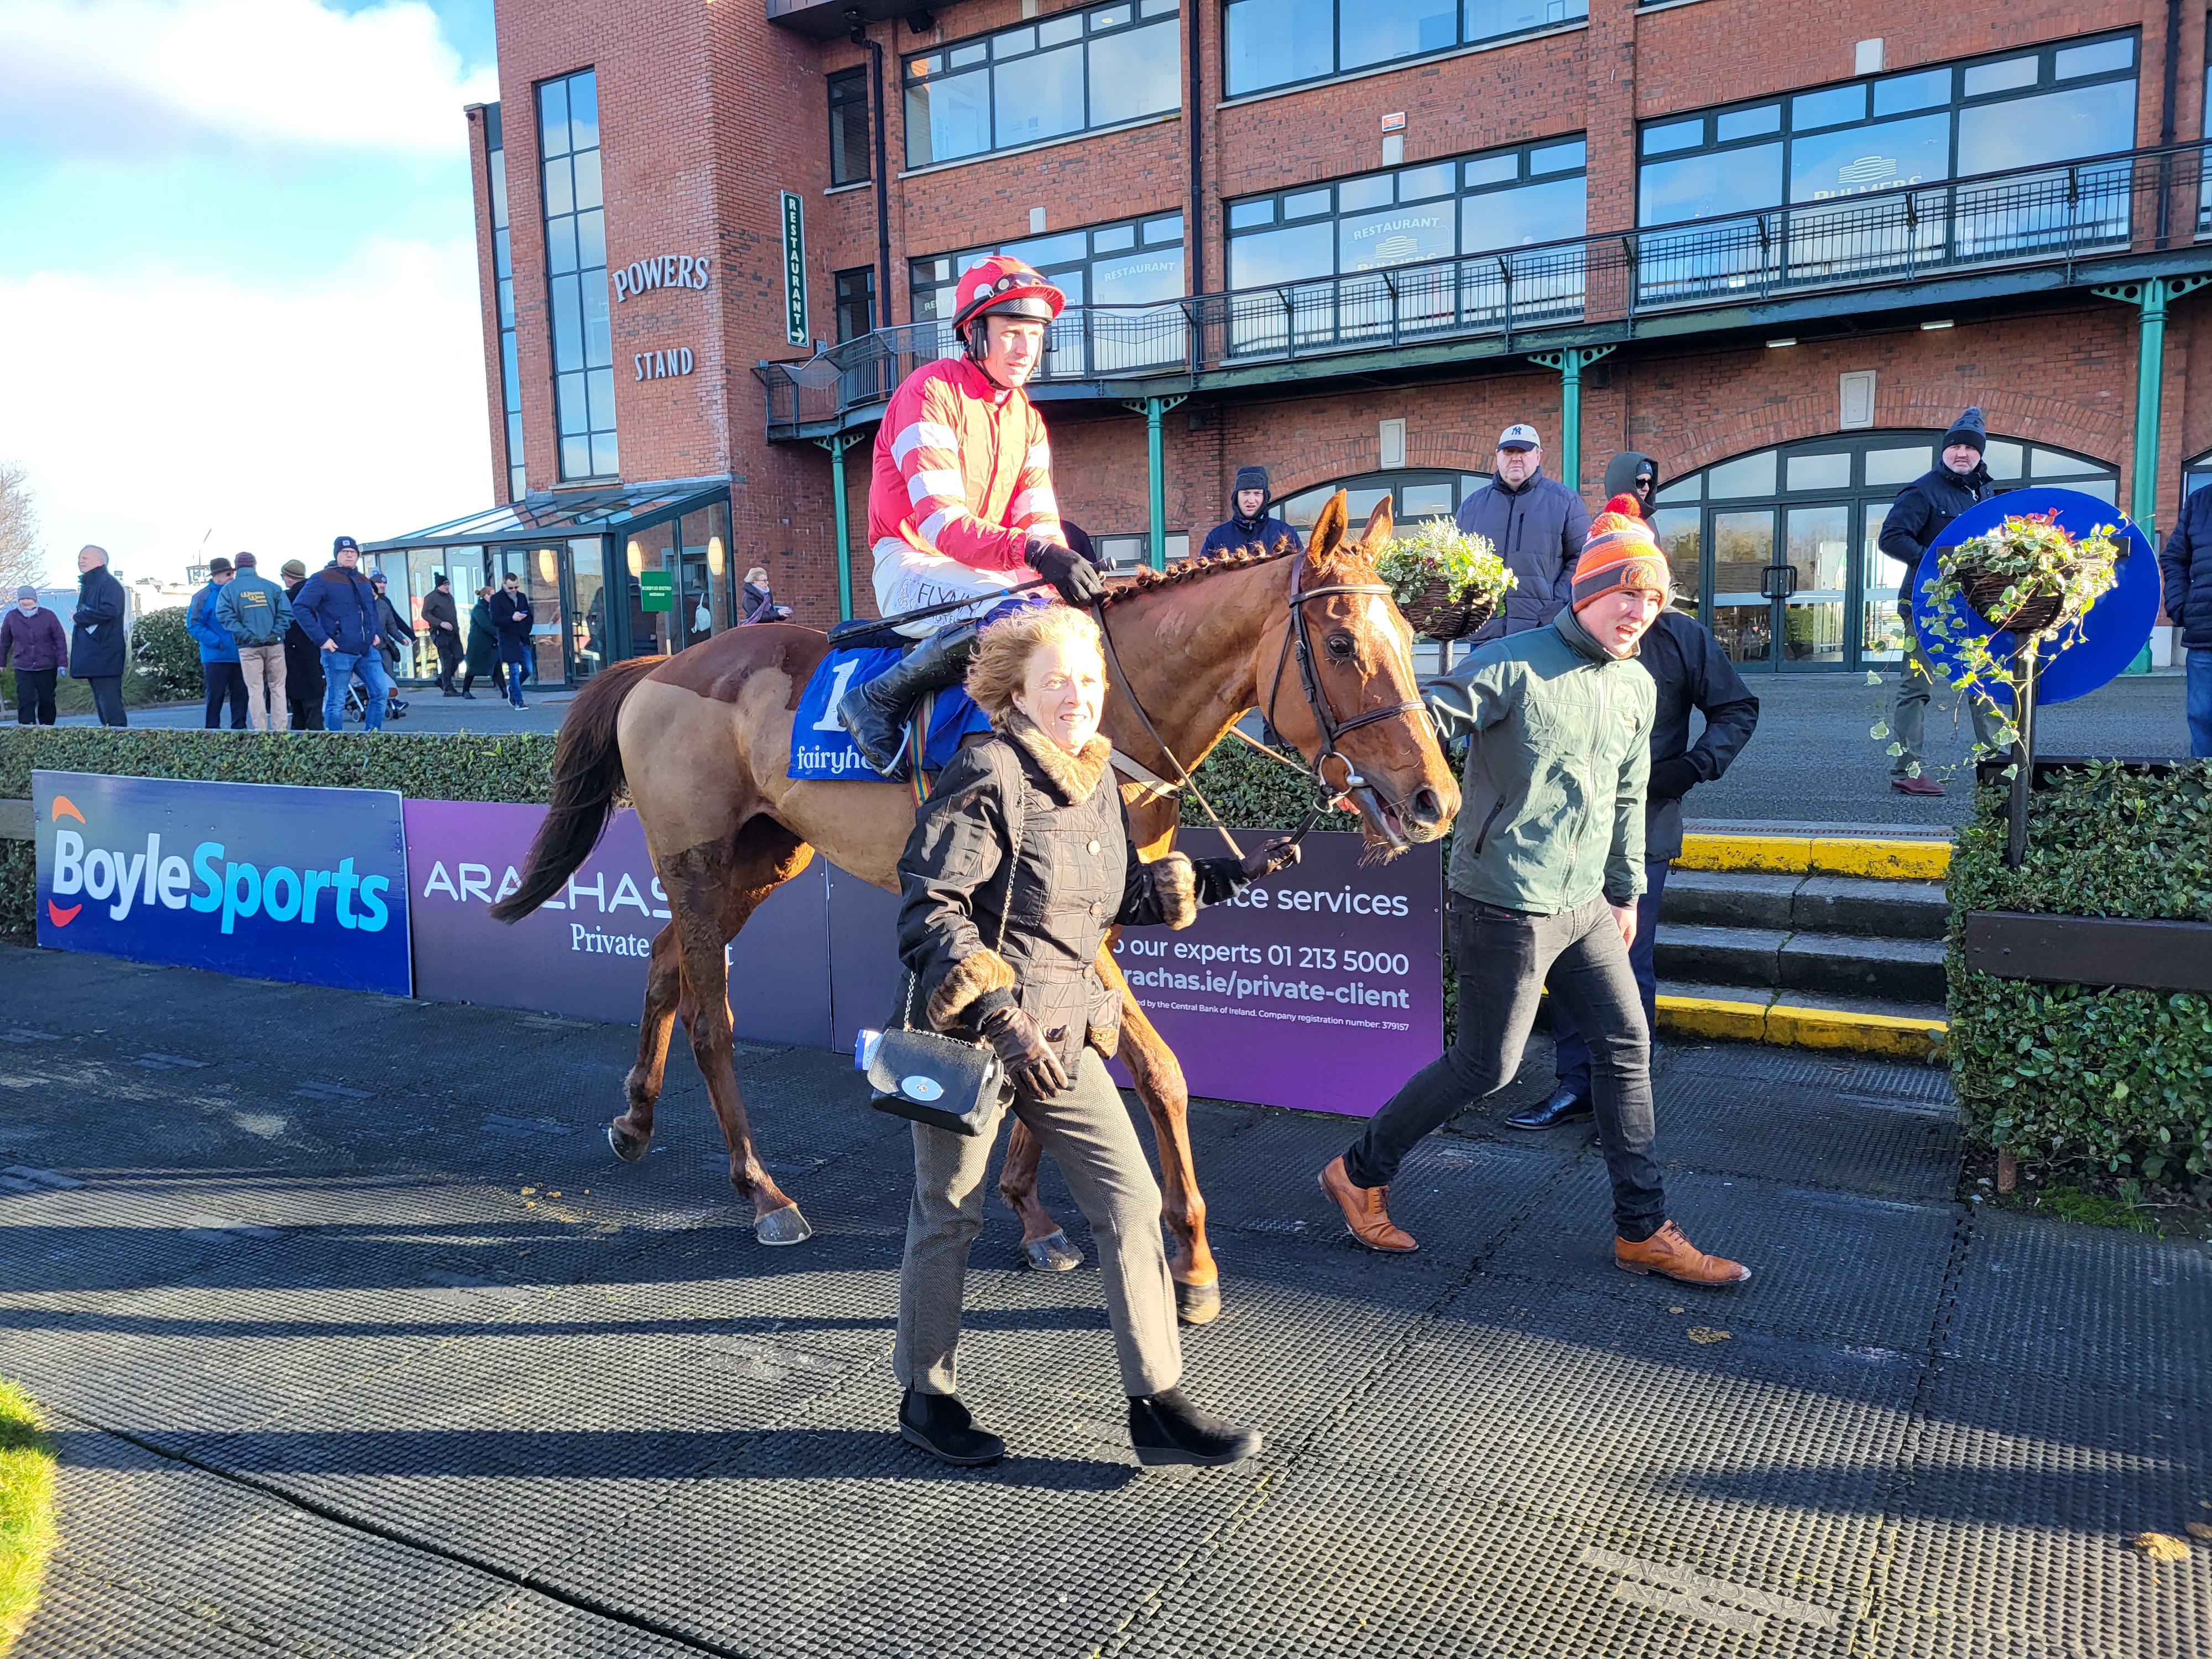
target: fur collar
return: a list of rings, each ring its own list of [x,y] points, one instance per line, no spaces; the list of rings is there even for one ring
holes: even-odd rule
[[[1070,755],[1018,710],[1009,708],[999,722],[1001,732],[1036,763],[1065,805],[1076,805],[1088,800],[1098,787],[1110,763],[1111,743],[1102,734],[1094,735],[1079,754]]]

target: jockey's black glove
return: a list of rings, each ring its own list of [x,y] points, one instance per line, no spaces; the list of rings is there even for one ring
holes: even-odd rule
[[[1060,544],[1030,536],[1026,542],[1025,562],[1049,580],[1061,599],[1069,605],[1089,609],[1105,592],[1105,586],[1096,568],[1082,556]]]
[[[1299,845],[1291,837],[1280,837],[1266,844],[1243,858],[1239,867],[1247,880],[1255,880],[1277,873],[1298,863],[1301,854]]]
[[[1029,1014],[1017,1006],[1008,1005],[986,1015],[979,1029],[1006,1067],[1017,1086],[1041,1099],[1049,1100],[1071,1087],[1072,1079]]]

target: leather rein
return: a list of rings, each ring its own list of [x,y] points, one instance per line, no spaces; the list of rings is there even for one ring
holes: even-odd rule
[[[1303,586],[1309,553],[1302,549],[1293,562],[1287,599],[1288,623],[1262,715],[1272,728],[1285,669],[1295,650],[1302,691],[1320,738],[1320,748],[1310,766],[1301,766],[1261,744],[1252,746],[1303,773],[1311,791],[1312,806],[1291,840],[1300,842],[1339,797],[1362,791],[1382,806],[1382,797],[1337,745],[1342,735],[1384,720],[1423,710],[1419,699],[1405,700],[1340,721],[1321,681],[1305,606],[1314,600],[1339,594],[1389,595],[1385,584],[1331,584],[1309,588]],[[1146,732],[1174,770],[1172,792],[1190,791],[1237,857],[1243,856],[1229,830],[1195,781],[1158,730],[1119,662],[1103,599],[1093,607],[1109,662]],[[1346,775],[1341,787],[1331,788],[1322,769],[1332,757],[1343,763]]]

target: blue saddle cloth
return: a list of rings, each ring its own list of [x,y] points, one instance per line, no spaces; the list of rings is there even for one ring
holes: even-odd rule
[[[880,781],[836,718],[836,708],[846,692],[887,672],[903,654],[896,647],[863,647],[832,652],[823,659],[805,689],[795,714],[787,776],[796,780],[852,780]],[[925,770],[938,771],[950,760],[967,734],[988,731],[988,720],[963,688],[936,693],[925,752]]]

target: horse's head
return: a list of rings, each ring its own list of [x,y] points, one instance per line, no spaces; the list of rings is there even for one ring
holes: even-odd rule
[[[1362,815],[1369,842],[1394,854],[1442,836],[1459,810],[1459,792],[1420,702],[1412,657],[1413,632],[1382,582],[1373,562],[1393,538],[1388,497],[1377,506],[1361,540],[1349,540],[1347,497],[1340,489],[1321,513],[1302,560],[1291,562],[1293,591],[1285,592],[1283,613],[1265,629],[1259,648],[1260,701],[1272,726],[1316,764],[1328,788],[1349,797]]]

